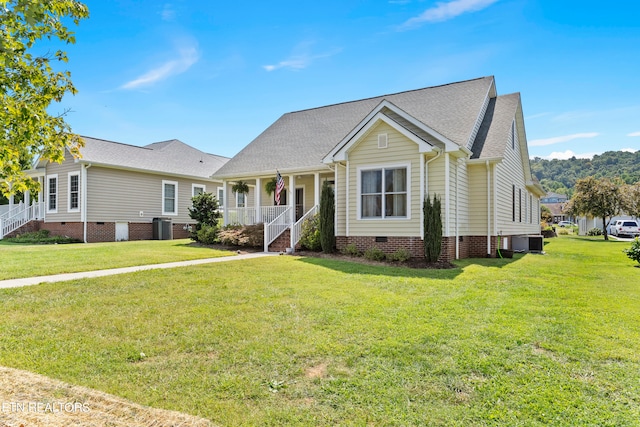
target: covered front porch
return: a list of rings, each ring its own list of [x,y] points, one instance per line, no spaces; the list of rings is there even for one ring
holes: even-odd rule
[[[318,212],[323,181],[329,181],[332,186],[335,180],[335,175],[333,170],[320,171],[291,173],[281,173],[285,183],[284,189],[280,194],[280,204],[277,203],[273,184],[276,175],[241,179],[223,180],[223,185],[218,197],[222,200],[223,220],[224,225],[234,224],[243,225],[264,224],[264,251],[269,252],[269,246],[282,234],[289,230],[290,239],[288,247],[293,251],[299,241],[303,222]],[[232,187],[239,181],[246,183],[250,191],[245,194],[233,192]]]

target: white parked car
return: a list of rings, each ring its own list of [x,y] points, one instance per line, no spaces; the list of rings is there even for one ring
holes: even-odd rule
[[[640,227],[635,220],[617,220],[611,227],[611,234],[615,236],[619,236],[621,235],[637,237],[640,236]]]
[[[561,227],[571,227],[575,225],[575,224],[570,221],[561,221],[557,224]]]

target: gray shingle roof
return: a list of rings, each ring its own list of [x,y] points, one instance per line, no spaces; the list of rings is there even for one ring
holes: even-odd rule
[[[87,137],[82,137],[86,144],[81,150],[82,162],[99,164],[108,166],[149,171],[168,174],[208,178],[230,159],[224,157],[205,153],[176,139],[150,144],[143,147],[136,146]]]
[[[520,93],[505,95],[490,99],[484,118],[472,147],[472,159],[487,158],[498,158],[503,156],[507,146],[507,142],[510,137],[511,127],[517,111],[520,101]]]
[[[464,146],[472,132],[486,97],[494,81],[493,77],[484,77],[477,79],[393,94],[289,113],[285,114],[268,128],[222,167],[218,171],[215,175],[229,177],[249,174],[274,173],[276,169],[282,170],[312,168],[321,166],[322,159],[377,106],[384,100],[389,101],[422,123],[438,132],[455,143]]]

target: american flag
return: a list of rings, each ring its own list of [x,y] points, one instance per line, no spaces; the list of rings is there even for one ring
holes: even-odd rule
[[[276,181],[275,200],[277,205],[280,205],[280,194],[284,188],[285,187],[285,183],[283,178],[279,172],[278,170],[277,172]]]

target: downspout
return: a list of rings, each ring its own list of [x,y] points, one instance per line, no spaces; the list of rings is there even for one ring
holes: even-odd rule
[[[345,170],[345,188],[344,192],[345,196],[345,236],[349,237],[350,233],[349,208],[349,200],[350,202],[349,193],[350,195],[349,186],[349,177],[350,173],[349,164],[348,161],[346,164],[338,163],[338,165],[342,166]],[[335,188],[338,189],[338,168],[336,167],[335,177],[336,179],[335,184]],[[337,218],[336,216],[335,224],[337,224]]]
[[[83,223],[83,239],[84,243],[88,243],[87,238],[87,205],[88,207],[87,198],[88,194],[87,183],[87,170],[93,165],[89,164],[84,164],[81,170],[82,178],[82,201],[81,220]]]
[[[442,150],[438,149],[435,146],[434,149],[437,153],[437,155],[431,159],[427,160],[425,164],[425,193],[428,197],[429,195],[428,176],[429,170],[428,168],[429,164],[439,158],[442,154]]]
[[[459,259],[459,177],[460,159],[456,159],[456,180],[455,191],[456,203],[455,208],[456,206],[455,225],[455,239],[456,239],[455,243],[456,259]]]
[[[450,156],[448,152],[445,152],[445,236],[450,238]]]
[[[487,179],[487,253],[490,257],[491,253],[491,183],[490,164],[488,160],[486,161]]]

